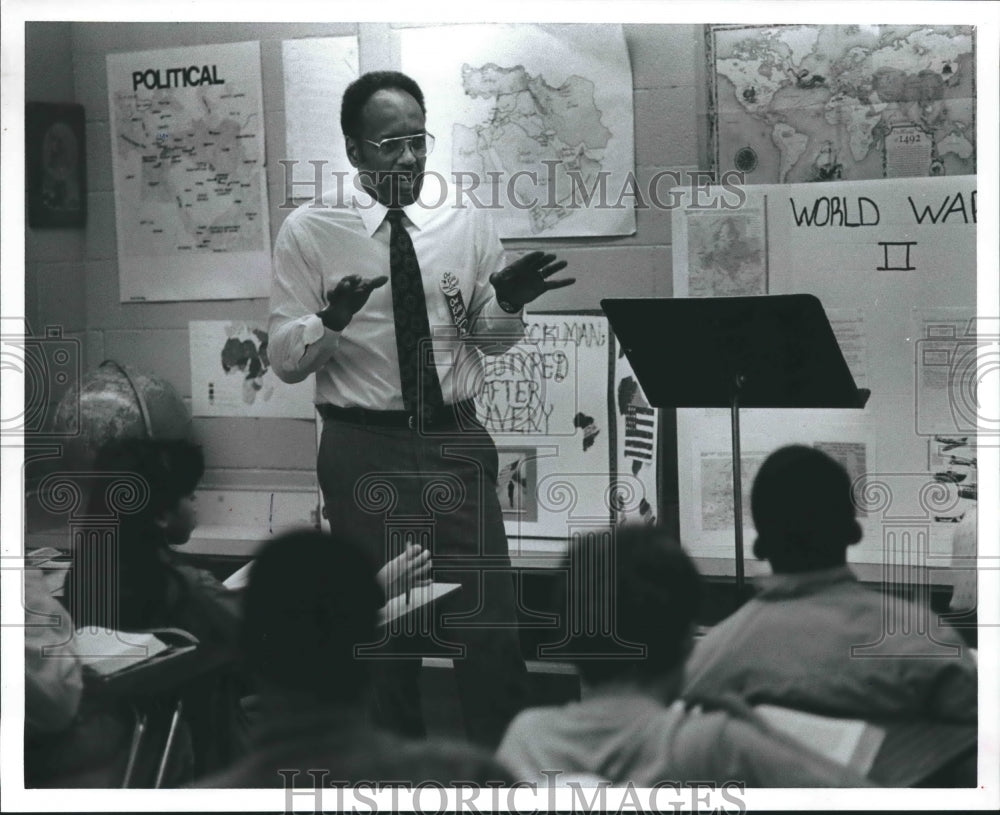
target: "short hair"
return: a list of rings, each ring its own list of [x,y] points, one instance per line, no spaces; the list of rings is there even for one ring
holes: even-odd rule
[[[366,661],[355,656],[356,646],[376,643],[378,611],[383,602],[383,594],[377,583],[375,569],[361,551],[320,531],[311,529],[289,532],[265,544],[253,564],[244,599],[244,617],[240,638],[241,653],[250,672],[280,691],[307,692],[324,701],[352,701],[361,697],[369,685]]]
[[[194,492],[204,473],[205,465],[201,446],[184,439],[155,439],[130,438],[109,441],[97,451],[93,468],[103,474],[118,472],[141,478],[148,490],[148,501],[138,512],[122,514],[121,519],[123,526],[134,527],[152,523],[156,516],[177,506],[181,498]],[[105,511],[103,490],[99,490],[91,497],[91,509],[98,512]]]
[[[856,520],[851,480],[845,468],[821,450],[802,445],[790,445],[773,452],[765,461],[756,475],[751,492],[751,511],[758,537],[754,544],[754,553],[758,558],[767,559],[784,571],[801,570],[829,566],[831,560],[841,559],[848,546],[861,540],[861,529]]]
[[[568,659],[575,664],[582,678],[590,684],[599,684],[622,678],[655,679],[665,675],[682,665],[688,653],[693,624],[698,614],[702,593],[701,577],[675,537],[660,526],[626,525],[599,535],[583,535],[571,542],[568,559],[569,580],[584,593],[573,606],[565,602],[556,607],[564,610],[569,625]],[[592,623],[595,616],[613,610],[614,640],[604,631],[595,631]],[[592,620],[572,620],[572,614],[587,614]],[[614,563],[613,581],[609,568]],[[636,653],[636,646],[641,646],[642,654]]]
[[[342,132],[346,136],[357,138],[361,128],[362,110],[371,97],[381,89],[397,89],[406,92],[416,100],[422,111],[426,114],[424,96],[419,86],[412,78],[398,71],[376,71],[364,74],[349,85],[343,96],[340,115]]]
[[[204,472],[204,457],[200,447],[189,440],[129,438],[109,441],[99,449],[94,460],[94,469],[103,476],[115,473],[122,474],[122,489],[115,490],[107,482],[96,481],[88,500],[88,511],[91,516],[116,519],[118,533],[113,536],[88,536],[77,542],[64,590],[64,601],[77,626],[96,625],[133,629],[153,626],[166,601],[170,567],[161,557],[169,542],[155,522],[162,513],[176,508],[183,497],[194,492]],[[119,511],[111,502],[116,499],[136,505],[135,511]],[[139,479],[143,486],[136,489],[125,480],[130,477]],[[116,564],[109,574],[107,564]]]

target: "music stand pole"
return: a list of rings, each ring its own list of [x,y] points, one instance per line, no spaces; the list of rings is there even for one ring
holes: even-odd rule
[[[730,405],[731,409],[731,433],[732,439],[734,516],[735,538],[735,567],[736,589],[738,600],[743,597],[745,583],[742,497],[741,451],[740,446],[739,407],[740,392],[745,381],[744,375],[738,375],[734,378],[733,389]]]

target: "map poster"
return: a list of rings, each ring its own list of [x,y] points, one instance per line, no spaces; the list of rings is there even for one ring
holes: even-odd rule
[[[342,36],[294,39],[282,41],[282,60],[284,83],[286,147],[283,160],[293,163],[284,167],[286,198],[300,203],[316,197],[318,191],[314,185],[318,167],[322,185],[337,183],[335,173],[343,173],[345,179],[355,172],[347,159],[345,143],[340,124],[340,100],[349,84],[359,76],[358,40],[356,36]]]
[[[636,232],[634,205],[642,194],[634,174],[633,101],[631,67],[621,25],[572,24],[568,25],[495,24],[491,25],[454,25],[400,30],[401,69],[418,81],[426,97],[427,128],[438,140],[426,166],[463,191],[463,205],[496,208],[501,238],[625,235]]]
[[[525,339],[503,354],[484,357],[477,399],[477,415],[496,443],[499,457],[498,494],[509,536],[566,538],[567,525],[577,521],[611,523],[612,511],[610,496],[614,428],[610,396],[613,335],[604,316],[567,313],[527,314]]]
[[[107,55],[108,88],[121,302],[265,298],[270,292],[270,240],[266,183],[259,43],[247,42]]]
[[[734,529],[733,459],[731,451],[701,450],[700,455],[700,465],[697,477],[700,484],[700,531],[705,532],[716,532]],[[742,495],[743,526],[753,528],[749,500],[753,481],[767,454],[762,451],[740,451],[740,480]]]
[[[767,259],[764,212],[761,207],[747,207],[737,211],[687,210],[688,282],[688,296],[741,296],[767,294]]]
[[[192,408],[192,416],[278,417],[312,419],[315,415],[313,381],[311,377],[299,383],[287,384],[278,379],[270,367],[268,356],[268,335],[264,321],[258,324],[238,321],[190,321],[189,326]]]
[[[743,171],[749,184],[871,179],[914,176],[969,175],[976,173],[975,29],[970,26],[892,25],[712,25],[706,31],[716,172]]]

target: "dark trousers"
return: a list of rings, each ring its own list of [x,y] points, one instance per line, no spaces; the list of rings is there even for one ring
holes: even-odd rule
[[[404,550],[407,540],[413,540],[431,550],[436,581],[461,583],[461,592],[449,598],[443,608],[416,613],[385,631],[384,641],[362,653],[372,664],[378,722],[404,736],[425,735],[418,680],[421,656],[452,656],[467,739],[491,749],[496,747],[511,719],[526,704],[527,678],[518,636],[513,574],[511,570],[501,510],[496,496],[497,454],[491,437],[481,426],[439,433],[365,426],[327,418],[322,434],[317,467],[327,517],[335,534],[365,550],[378,568]]]

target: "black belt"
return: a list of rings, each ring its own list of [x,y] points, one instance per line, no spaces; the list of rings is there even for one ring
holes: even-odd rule
[[[473,399],[453,404],[445,405],[426,415],[419,424],[416,414],[410,411],[382,410],[374,410],[358,407],[345,408],[328,403],[317,404],[316,408],[323,420],[333,420],[366,426],[390,428],[406,428],[412,430],[423,428],[465,427],[476,421],[476,407]]]

